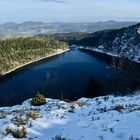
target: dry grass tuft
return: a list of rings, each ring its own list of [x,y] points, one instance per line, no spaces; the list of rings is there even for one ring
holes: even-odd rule
[[[32,112],[27,112],[26,117],[27,115],[28,120],[30,118],[34,120],[40,117],[39,116],[36,112],[30,111]]]
[[[13,134],[11,135],[15,138],[25,138],[27,133],[25,128],[24,127],[20,128],[16,129],[18,130],[13,130],[12,128],[8,127],[6,129],[6,135],[11,134]]]

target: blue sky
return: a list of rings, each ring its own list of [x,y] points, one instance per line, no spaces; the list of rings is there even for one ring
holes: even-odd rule
[[[140,21],[140,0],[0,0],[0,23],[11,22],[16,22],[33,21],[54,22],[58,21],[65,22],[85,22],[104,21],[108,20],[127,21]]]

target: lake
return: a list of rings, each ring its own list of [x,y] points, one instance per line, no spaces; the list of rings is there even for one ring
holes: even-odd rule
[[[32,98],[38,91],[46,96],[44,97],[50,98],[70,100],[76,100],[82,97],[95,97],[110,94],[114,94],[119,95],[120,93],[124,95],[135,90],[139,88],[140,86],[139,76],[140,68],[139,64],[127,61],[123,62],[125,66],[124,70],[120,70],[110,67],[112,61],[112,57],[106,56],[100,56],[100,54],[82,51],[77,49],[76,49],[63,53],[65,54],[58,55],[41,61],[22,68],[0,79],[0,106],[10,106],[22,103],[24,101],[29,98]]]

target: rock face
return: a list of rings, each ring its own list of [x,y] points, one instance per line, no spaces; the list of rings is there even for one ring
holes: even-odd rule
[[[133,60],[139,61],[140,59],[140,24],[139,24],[124,28],[117,30],[110,30],[97,32],[89,35],[89,37],[83,39],[76,43],[79,45],[81,45],[93,47],[99,48],[98,47],[102,46],[102,51],[111,53],[116,55],[125,57],[130,59]]]

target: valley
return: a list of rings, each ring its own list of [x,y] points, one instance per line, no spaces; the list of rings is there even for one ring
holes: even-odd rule
[[[64,140],[71,139],[92,140],[92,138],[109,140],[109,138],[117,140],[120,138],[124,140],[139,138],[138,125],[133,125],[133,119],[135,122],[139,121],[139,107],[140,73],[139,54],[140,46],[139,42],[140,38],[139,34],[140,24],[130,26],[119,29],[112,29],[94,32],[95,33],[85,32],[76,32],[48,34],[40,34],[30,37],[15,38],[0,40],[0,96],[0,122],[2,126],[0,136],[1,140],[31,139],[46,140],[46,136],[50,140]],[[77,133],[73,133],[74,128],[77,128]],[[131,125],[131,129],[129,132],[128,129]],[[32,100],[34,100],[34,104],[32,104]]]
[[[140,0],[21,0],[0,0],[0,140],[140,140],[140,13]]]

